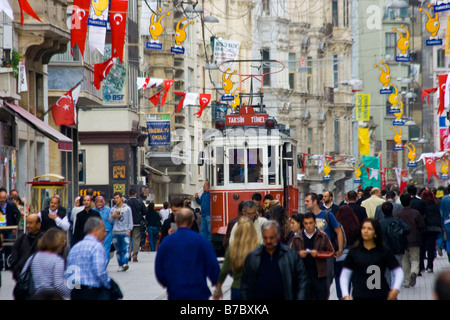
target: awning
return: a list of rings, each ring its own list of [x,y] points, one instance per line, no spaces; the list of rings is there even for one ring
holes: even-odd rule
[[[171,181],[169,176],[162,172],[150,166],[145,164],[141,164],[141,168],[145,171],[150,175],[150,179],[152,179],[152,181],[160,183],[170,183]]]
[[[20,106],[3,101],[3,106],[10,112],[18,117],[27,124],[31,127],[39,132],[45,136],[58,143],[58,149],[62,151],[72,151],[72,140],[64,135],[41,120],[21,107]]]

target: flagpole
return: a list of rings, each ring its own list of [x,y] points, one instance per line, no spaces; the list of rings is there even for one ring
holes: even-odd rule
[[[81,84],[85,79],[84,75],[82,79],[82,80],[79,81],[76,85],[72,87],[69,91],[71,91],[80,85],[81,85]],[[43,117],[45,117],[51,110],[54,104],[52,104],[48,109],[45,113],[44,111]]]

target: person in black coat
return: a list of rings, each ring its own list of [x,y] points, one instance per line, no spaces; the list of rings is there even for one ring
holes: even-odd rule
[[[101,217],[98,211],[96,211],[91,208],[92,198],[90,195],[84,195],[83,200],[84,210],[83,210],[78,213],[77,213],[75,226],[74,227],[73,240],[72,247],[79,241],[80,241],[85,237],[84,226],[89,217],[97,217],[101,220]]]
[[[58,227],[64,231],[69,230],[58,226],[59,222],[55,222],[57,218],[62,219],[66,218],[67,229],[70,225],[66,217],[66,209],[60,205],[60,198],[57,196],[53,196],[50,200],[50,206],[41,211],[40,215],[41,221],[41,231],[44,232],[53,227]],[[56,213],[56,216],[53,215]]]
[[[147,231],[149,239],[150,250],[155,252],[156,248],[157,241],[161,228],[161,215],[155,210],[155,206],[153,202],[150,202],[148,205],[146,214],[145,218],[147,223]]]
[[[26,219],[26,233],[23,234],[15,241],[13,246],[10,260],[11,264],[11,269],[14,279],[18,280],[20,274],[28,258],[38,250],[37,243],[40,238],[43,234],[41,231],[41,221],[38,214],[29,214]]]
[[[352,208],[358,219],[360,224],[362,225],[362,223],[367,217],[366,209],[358,204],[357,203],[357,192],[352,190],[347,193],[347,204]]]
[[[419,266],[420,270],[425,270],[425,266],[424,261],[426,255],[427,262],[426,271],[430,273],[433,272],[433,265],[436,254],[436,241],[438,236],[442,230],[441,217],[440,208],[433,193],[429,190],[425,190],[422,194],[422,200],[425,204],[425,216],[424,214],[425,229],[422,234],[422,244],[420,250],[420,261]]]
[[[131,256],[133,261],[136,262],[138,261],[137,257],[139,252],[141,241],[141,225],[145,216],[147,213],[147,209],[143,201],[137,198],[137,191],[134,189],[129,189],[129,197],[126,201],[126,204],[131,208],[133,220],[133,228],[131,232],[132,249]]]

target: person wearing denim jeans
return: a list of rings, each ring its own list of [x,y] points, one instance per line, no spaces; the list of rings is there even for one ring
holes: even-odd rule
[[[118,272],[128,270],[129,250],[130,240],[130,236],[133,225],[132,213],[130,207],[124,203],[123,197],[120,192],[116,192],[113,197],[115,204],[110,211],[110,215],[109,222],[114,223],[113,228],[113,238],[112,242],[116,249],[116,253],[119,266]]]
[[[199,197],[198,193],[194,193],[195,202],[201,206],[201,233],[211,242],[211,231],[210,214],[211,210],[210,193],[210,188],[209,181],[205,181],[203,188],[203,194]]]
[[[147,211],[145,218],[147,222],[147,229],[149,241],[150,248],[151,252],[156,250],[156,245],[160,229],[161,229],[161,215],[155,210],[155,206],[153,202],[150,202],[148,206]]]
[[[112,241],[113,236],[112,235],[113,224],[109,221],[109,216],[111,209],[110,207],[105,205],[105,201],[103,197],[104,196],[97,196],[95,199],[95,208],[92,210],[99,212],[100,215],[105,226],[105,229],[106,235],[103,241],[103,246],[104,246],[108,265],[110,258],[110,253]]]

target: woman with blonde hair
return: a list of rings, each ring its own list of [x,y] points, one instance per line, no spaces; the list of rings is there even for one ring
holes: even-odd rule
[[[222,285],[229,273],[234,279],[231,286],[231,300],[240,300],[240,283],[245,260],[248,254],[259,246],[257,232],[252,220],[244,216],[238,220],[234,235],[234,239],[227,250],[223,264],[218,279],[215,290],[213,294],[213,299],[217,300],[223,297],[222,289]]]

